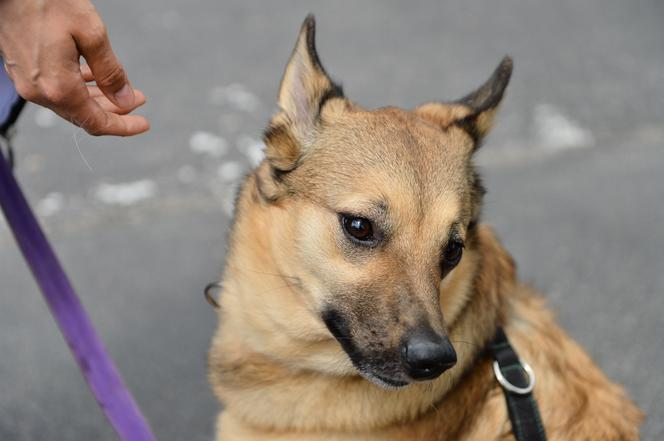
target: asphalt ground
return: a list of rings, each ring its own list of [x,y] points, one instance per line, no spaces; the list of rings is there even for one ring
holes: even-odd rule
[[[153,125],[148,135],[127,139],[89,137],[36,106],[29,106],[19,123],[17,174],[103,338],[160,440],[210,440],[218,407],[206,380],[206,352],[217,321],[214,311],[203,301],[202,286],[218,277],[222,264],[235,184],[260,155],[260,133],[275,108],[277,85],[301,23],[308,11],[318,16],[318,50],[329,73],[343,83],[347,96],[370,108],[390,104],[409,107],[432,99],[456,99],[482,83],[505,53],[514,56],[515,72],[496,127],[478,157],[489,191],[484,219],[495,227],[518,263],[520,276],[544,292],[562,324],[587,350],[612,379],[624,385],[648,417],[642,429],[643,440],[663,439],[664,293],[664,125],[664,4],[656,0],[572,0],[445,1],[287,2],[118,0],[98,4],[114,45],[134,84],[145,91],[149,101],[144,110]],[[115,439],[80,375],[2,219],[0,223],[0,439],[14,441]]]

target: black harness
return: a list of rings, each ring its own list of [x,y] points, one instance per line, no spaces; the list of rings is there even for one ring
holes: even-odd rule
[[[2,115],[0,121],[0,153],[2,153],[2,148],[6,147],[7,160],[11,168],[13,168],[14,162],[14,152],[11,146],[11,140],[13,133],[13,127],[21,112],[25,104],[25,100],[19,96],[13,94],[5,96],[0,93],[0,110],[7,107],[8,111],[6,115]],[[0,58],[0,65],[2,64],[2,60]],[[0,81],[4,81],[1,77]]]
[[[546,441],[546,435],[536,401],[532,393],[535,383],[535,376],[529,365],[521,360],[510,343],[503,329],[499,327],[494,338],[489,347],[494,359],[493,368],[496,378],[504,392],[513,433],[517,441]]]
[[[10,130],[18,118],[25,104],[25,100],[20,97],[19,96],[13,104],[12,104],[7,116],[7,117],[4,121],[0,121],[0,136],[7,137]]]

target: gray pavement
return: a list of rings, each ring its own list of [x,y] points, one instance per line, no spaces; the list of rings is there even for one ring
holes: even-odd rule
[[[128,139],[91,138],[32,105],[23,116],[18,139],[18,175],[108,347],[161,440],[210,440],[218,405],[208,389],[205,366],[206,351],[216,323],[215,313],[202,301],[201,288],[220,273],[235,182],[257,157],[261,130],[274,109],[277,84],[302,20],[308,11],[317,14],[319,51],[331,75],[342,81],[348,96],[367,106],[397,105],[409,107],[434,98],[456,99],[485,79],[506,52],[515,58],[515,72],[497,127],[478,158],[489,188],[485,220],[494,225],[517,260],[521,277],[545,292],[565,328],[582,343],[611,378],[623,384],[649,416],[641,431],[644,440],[663,439],[664,293],[664,175],[664,4],[657,0],[571,0],[447,1],[287,2],[118,0],[97,5],[110,30],[111,38],[135,85],[143,89],[150,100],[144,111],[154,124],[149,135]],[[2,220],[0,224],[0,441],[114,439],[81,378]]]

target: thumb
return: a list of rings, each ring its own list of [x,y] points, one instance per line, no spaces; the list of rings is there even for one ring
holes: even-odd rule
[[[111,47],[105,28],[101,25],[95,31],[95,27],[88,28],[82,33],[76,36],[76,42],[81,54],[86,60],[92,72],[96,84],[108,99],[119,107],[125,109],[134,107],[135,94],[128,80],[125,70],[118,60]]]

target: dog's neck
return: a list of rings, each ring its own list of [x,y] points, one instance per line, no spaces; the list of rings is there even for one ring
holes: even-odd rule
[[[458,355],[457,365],[432,382],[415,384],[396,390],[382,389],[359,376],[353,369],[339,345],[327,331],[322,321],[308,306],[299,292],[297,281],[280,272],[271,251],[267,209],[258,198],[253,179],[249,178],[240,196],[237,209],[246,211],[232,230],[228,262],[224,276],[220,325],[210,356],[210,375],[215,391],[226,406],[225,410],[249,425],[268,430],[367,430],[410,421],[443,404],[452,389],[475,378],[472,373],[488,341],[505,315],[504,294],[513,288],[515,275],[512,260],[488,228],[478,228],[467,258],[474,263],[469,270],[469,283],[461,284],[468,291],[457,295],[456,312],[449,322],[449,333]],[[249,236],[250,231],[266,232],[260,238]],[[272,307],[271,300],[277,298],[279,307]],[[478,395],[483,388],[474,387]],[[328,366],[322,372],[319,366]]]

